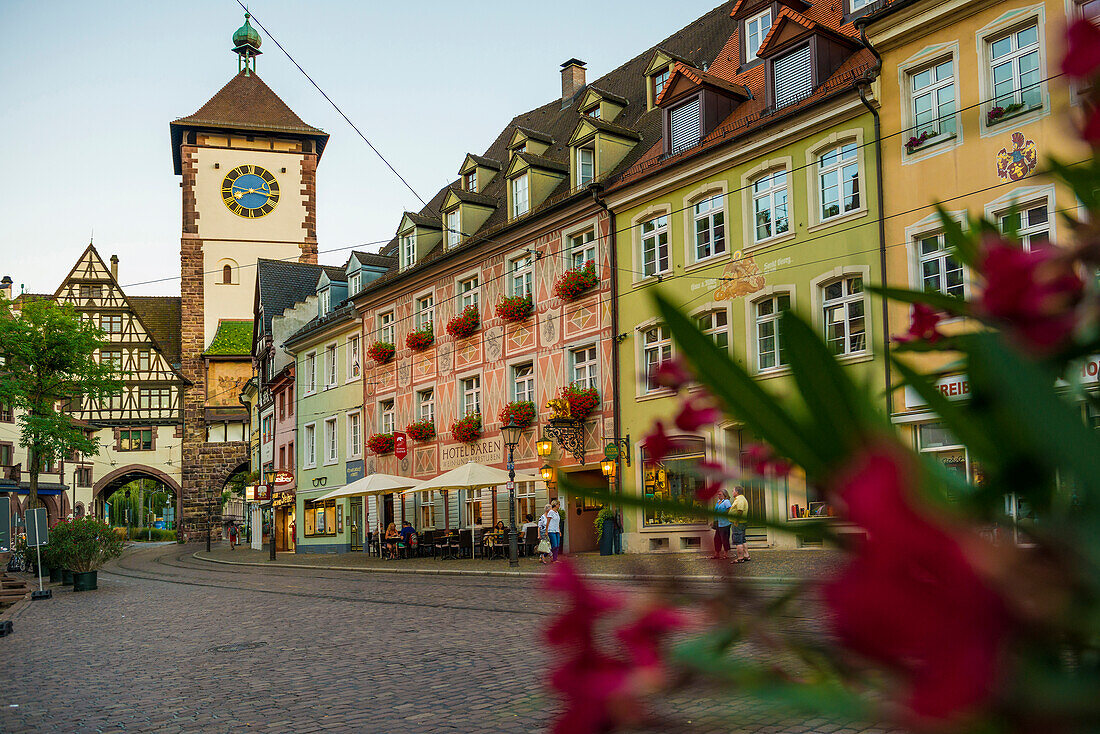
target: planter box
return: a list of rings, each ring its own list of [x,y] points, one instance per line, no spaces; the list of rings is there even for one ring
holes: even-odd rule
[[[73,585],[74,581],[73,576],[73,572],[67,569],[63,569],[61,573],[62,573],[62,577],[61,581],[63,585]]]
[[[97,571],[90,571],[88,572],[75,572],[72,574],[73,582],[73,592],[93,590],[97,590]]]

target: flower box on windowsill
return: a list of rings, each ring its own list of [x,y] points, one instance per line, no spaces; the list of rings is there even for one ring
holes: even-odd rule
[[[516,424],[525,430],[534,422],[537,413],[536,408],[534,403],[530,401],[516,401],[505,404],[499,414],[499,419],[502,425],[507,425],[511,419],[515,420]]]
[[[451,431],[453,439],[457,442],[462,443],[472,443],[480,438],[482,427],[481,418],[480,414],[475,413],[466,416],[453,422],[451,426]]]
[[[594,388],[582,388],[571,384],[561,388],[561,397],[569,404],[570,415],[573,420],[584,422],[599,405],[599,392]]]
[[[993,126],[1029,113],[1042,108],[1042,104],[1027,105],[1020,103],[1016,103],[1005,107],[995,106],[986,112],[986,122],[987,126]]]
[[[393,453],[395,443],[393,434],[381,433],[370,435],[367,442],[367,446],[375,455],[384,455]]]
[[[574,301],[599,284],[599,278],[596,272],[594,260],[589,260],[581,267],[566,271],[556,282],[554,286],[555,294],[564,301]]]
[[[478,306],[470,305],[465,308],[461,313],[450,320],[447,325],[447,331],[450,336],[457,340],[469,337],[476,332],[480,325]]]
[[[424,442],[429,441],[435,438],[436,434],[433,420],[422,420],[409,424],[406,428],[406,432],[409,437],[415,441],[420,442]]]
[[[927,149],[956,138],[956,133],[934,133],[929,135],[927,132],[918,137],[911,138],[905,143],[906,153],[911,154]]]
[[[515,323],[521,322],[530,317],[533,311],[533,303],[530,297],[519,296],[503,297],[497,304],[496,309],[497,315],[506,322]]]
[[[384,364],[392,359],[395,353],[395,349],[394,345],[386,342],[377,341],[370,346],[367,351],[368,356],[376,362],[380,364]]]
[[[406,336],[406,346],[410,349],[417,352],[425,350],[431,346],[434,342],[434,333],[431,324],[419,330],[411,332]]]

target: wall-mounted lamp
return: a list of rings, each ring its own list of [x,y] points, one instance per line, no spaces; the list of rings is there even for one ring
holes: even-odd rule
[[[605,459],[601,461],[601,470],[604,476],[610,478],[615,476],[615,467],[616,463],[614,459]]]
[[[548,464],[544,464],[540,469],[540,474],[544,482],[548,484],[553,484],[555,473],[554,467]]]
[[[548,457],[551,453],[553,446],[553,442],[543,436],[536,443],[536,449],[539,457]]]

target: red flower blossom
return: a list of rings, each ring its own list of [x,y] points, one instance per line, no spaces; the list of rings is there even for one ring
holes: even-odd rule
[[[947,720],[974,710],[990,697],[1000,665],[999,655],[1007,630],[1007,615],[1004,603],[976,572],[963,550],[960,534],[937,522],[914,506],[915,497],[908,481],[918,473],[906,457],[893,448],[872,448],[860,458],[836,485],[835,493],[845,506],[848,518],[868,532],[845,569],[823,589],[825,601],[832,613],[835,630],[845,645],[898,671],[908,684],[907,704],[914,715],[923,720]]]
[[[700,398],[692,398],[684,401],[680,411],[675,418],[675,425],[683,431],[694,432],[704,426],[712,425],[721,418],[721,412],[717,407],[708,404]]]
[[[707,460],[702,460],[697,463],[698,470],[705,482],[695,489],[695,499],[702,503],[709,503],[718,493],[725,481],[735,479],[736,475],[719,463]]]
[[[767,475],[786,476],[791,471],[791,465],[786,460],[776,456],[771,447],[763,444],[751,444],[745,452],[743,460],[747,469],[752,473],[763,476]]]
[[[660,363],[653,371],[653,379],[655,383],[663,387],[678,390],[690,381],[691,377],[683,361],[679,358],[675,358],[670,360],[666,360]]]
[[[687,625],[684,616],[676,610],[665,607],[654,607],[632,622],[622,627],[617,631],[616,636],[626,649],[632,665],[640,667],[663,667],[660,646],[665,635]]]
[[[905,335],[893,337],[895,341],[901,343],[916,341],[925,341],[932,345],[945,336],[938,331],[937,327],[942,318],[940,313],[926,304],[922,303],[914,303],[911,308],[910,313],[911,322],[908,331]]]
[[[1071,260],[1055,248],[1043,248],[1026,252],[1020,247],[998,237],[986,237],[981,267],[986,283],[979,301],[980,312],[1003,323],[1028,346],[1043,351],[1052,351],[1063,345],[1071,335],[1078,321],[1077,306],[1083,296],[1085,284],[1075,271]]]
[[[619,609],[621,605],[618,598],[597,590],[587,584],[568,561],[562,561],[553,565],[547,577],[546,589],[566,594],[571,606],[546,630],[547,641],[556,646],[568,646],[585,645],[591,642],[591,637],[596,621],[605,614]]]
[[[584,421],[599,405],[599,392],[593,387],[584,388],[570,383],[561,389],[561,397],[566,400],[569,406],[571,417],[575,420]]]
[[[1062,68],[1065,74],[1071,78],[1086,79],[1100,71],[1100,29],[1087,19],[1081,18],[1072,23],[1068,28],[1066,33],[1067,51],[1062,64]]]
[[[663,423],[658,420],[649,434],[644,437],[642,444],[646,452],[646,462],[653,464],[660,463],[665,457],[679,446],[681,442],[671,438],[665,433]]]
[[[590,289],[599,285],[599,278],[596,272],[594,260],[589,260],[580,267],[567,271],[555,282],[554,289],[555,294],[564,301],[574,300]]]

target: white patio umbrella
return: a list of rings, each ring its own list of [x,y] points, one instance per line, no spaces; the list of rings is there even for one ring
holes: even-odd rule
[[[505,484],[509,479],[507,470],[483,465],[472,461],[432,478],[422,482],[402,493],[407,494],[419,491],[430,490],[472,489],[492,487]],[[516,471],[515,480],[520,482],[541,481],[541,476]]]
[[[396,493],[418,485],[420,481],[412,478],[380,473],[376,473],[364,477],[322,496],[318,499],[323,500],[354,496],[366,496],[380,494]]]

